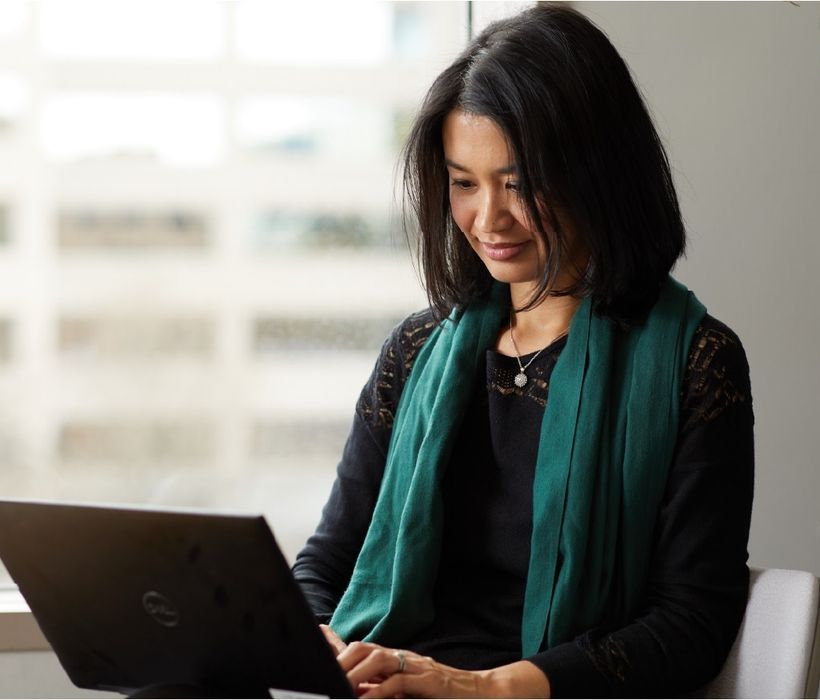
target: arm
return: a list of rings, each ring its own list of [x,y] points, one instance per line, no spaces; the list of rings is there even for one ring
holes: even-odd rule
[[[746,551],[751,505],[753,466],[752,416],[747,363],[741,346],[731,331],[709,318],[695,336],[683,388],[681,422],[676,451],[656,527],[652,564],[644,608],[634,622],[618,630],[594,629],[569,642],[522,661],[486,671],[472,672],[455,669],[406,651],[406,671],[398,675],[397,652],[370,644],[353,643],[338,656],[353,682],[378,678],[381,684],[368,686],[369,696],[411,695],[416,696],[560,696],[663,695],[695,689],[713,677],[719,670],[731,646],[745,608],[748,582]]]
[[[319,622],[328,622],[347,586],[369,526],[382,478],[394,416],[401,392],[418,350],[435,327],[430,312],[422,312],[411,316],[394,329],[383,345],[373,371],[358,400],[351,429],[337,471],[336,479],[316,530],[297,557],[293,567],[293,573]]]
[[[357,410],[337,471],[337,475],[317,528],[297,557],[292,571],[319,622],[328,623],[347,586],[369,525],[384,465],[383,447]]]
[[[652,562],[644,609],[633,623],[619,630],[595,629],[530,659],[549,677],[555,696],[637,696],[688,692],[705,684],[718,673],[733,642],[744,612],[748,593],[747,543],[751,510],[753,479],[753,420],[748,368],[742,347],[730,329],[707,317],[693,342],[682,397],[681,424],[676,450],[656,527]]]
[[[708,318],[694,339],[684,384],[678,442],[656,526],[650,575],[643,609],[632,623],[618,629],[592,629],[575,639],[527,659],[498,668],[475,672],[455,669],[409,652],[400,652],[407,658],[404,673],[398,673],[398,652],[371,644],[353,643],[338,657],[353,683],[364,682],[368,697],[432,697],[667,696],[685,693],[703,685],[718,672],[732,644],[745,608],[748,584],[746,547],[751,509],[753,470],[753,422],[747,365],[740,341],[727,328]]]
[[[409,651],[389,649],[376,644],[354,642],[341,651],[337,658],[353,687],[358,688],[364,698],[416,697],[423,698],[550,698],[550,685],[548,679],[540,669],[528,661],[521,661],[485,671],[471,671],[454,668],[437,662],[433,659]]]

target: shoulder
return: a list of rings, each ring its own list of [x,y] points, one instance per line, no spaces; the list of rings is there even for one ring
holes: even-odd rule
[[[744,348],[737,334],[724,323],[707,314],[698,325],[691,343],[681,391],[682,417],[686,424],[702,423],[714,420],[733,406],[745,406],[751,409],[751,391],[748,362]]]
[[[409,315],[393,329],[384,342],[372,373],[360,396],[357,406],[357,412],[373,429],[391,430],[395,413],[402,390],[419,352],[438,324],[431,309],[425,309]]]
[[[386,341],[395,349],[397,357],[401,358],[402,366],[406,378],[410,371],[418,353],[439,323],[436,321],[432,310],[428,308],[411,314],[395,327]]]

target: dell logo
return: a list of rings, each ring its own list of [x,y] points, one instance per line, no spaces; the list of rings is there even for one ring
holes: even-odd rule
[[[178,625],[180,616],[177,607],[167,598],[161,594],[155,591],[147,591],[142,598],[142,604],[145,611],[159,624],[165,627],[174,627]]]

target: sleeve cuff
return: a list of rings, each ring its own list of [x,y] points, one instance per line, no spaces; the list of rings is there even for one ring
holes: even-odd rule
[[[526,659],[544,672],[550,684],[552,698],[587,697],[605,697],[611,694],[612,690],[585,652],[576,643],[568,642],[554,647]]]

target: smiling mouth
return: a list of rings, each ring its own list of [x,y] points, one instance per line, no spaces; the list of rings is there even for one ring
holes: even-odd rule
[[[529,242],[525,241],[518,243],[490,243],[479,241],[480,245],[489,259],[501,261],[508,260],[518,255]]]

